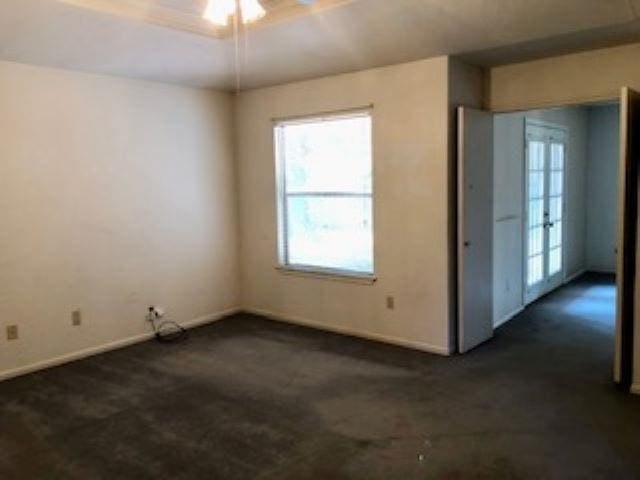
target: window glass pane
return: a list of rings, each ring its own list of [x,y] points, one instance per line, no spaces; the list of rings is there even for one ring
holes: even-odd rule
[[[348,117],[331,120],[285,125],[283,132],[285,164],[286,187],[288,192],[349,192],[372,193],[371,132],[371,116]]]
[[[549,276],[558,273],[561,269],[561,248],[557,248],[551,250],[549,254],[549,266],[548,264]]]
[[[535,284],[542,280],[543,264],[543,258],[542,254],[537,256],[528,258],[528,285],[530,286]]]
[[[294,196],[287,199],[288,207],[287,212],[289,265],[313,266],[369,273],[373,272],[372,210],[371,197],[340,197]]]
[[[279,237],[280,247],[287,265],[349,271],[360,273],[373,273],[372,180],[371,116],[364,113],[352,116],[284,123],[278,126],[276,138],[281,170],[284,176],[280,198],[280,207],[282,226]]]

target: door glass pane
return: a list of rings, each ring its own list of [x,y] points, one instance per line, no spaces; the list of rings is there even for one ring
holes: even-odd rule
[[[372,218],[372,201],[370,196],[358,197],[326,197],[310,195],[288,196],[287,201],[288,245],[289,265],[314,266],[361,272],[373,272],[373,239],[371,234]]]
[[[549,276],[556,274],[562,270],[562,228],[563,224],[562,219],[563,215],[562,208],[563,182],[564,172],[565,148],[563,144],[552,142],[550,146],[550,169],[549,206],[550,212],[549,221],[553,224],[549,228],[549,246],[548,263],[547,267]]]
[[[529,170],[532,171],[536,170],[540,171],[544,170],[544,149],[545,145],[544,142],[538,141],[529,141]]]
[[[558,221],[562,219],[562,197],[551,197],[549,202],[550,204],[550,222],[554,222]]]
[[[543,253],[543,239],[544,229],[541,227],[539,227],[534,229],[530,229],[528,235],[528,252],[529,256],[534,256]]]
[[[544,194],[544,172],[540,171],[532,171],[529,175],[529,198],[531,199],[542,198]]]
[[[553,275],[561,271],[561,253],[562,249],[559,247],[554,249],[550,250],[549,255],[549,263],[548,265],[549,275]]]
[[[545,172],[545,143],[541,141],[528,141],[528,175],[527,186],[528,208],[527,253],[528,257],[527,266],[527,282],[530,287],[543,279],[544,226],[543,228],[544,216]]]
[[[542,225],[543,221],[544,209],[543,211],[544,202],[542,198],[538,200],[531,200],[529,203],[529,227],[533,228],[537,226]]]
[[[549,249],[553,249],[562,245],[562,222],[560,221],[554,223],[549,229]]]
[[[563,206],[565,155],[565,144],[554,139],[544,140],[528,140],[527,186],[527,231],[526,235],[527,243],[527,279],[528,287],[532,287],[549,277],[562,271],[562,244]]]
[[[542,280],[543,274],[543,255],[537,255],[528,259],[528,285],[531,286],[537,283]]]
[[[551,164],[550,168],[553,170],[563,170],[564,166],[564,144],[552,143],[551,146]]]
[[[552,196],[558,196],[563,194],[563,171],[550,171],[550,190],[549,194]]]

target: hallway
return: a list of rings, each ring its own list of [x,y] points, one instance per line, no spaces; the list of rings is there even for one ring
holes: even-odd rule
[[[595,379],[594,373],[604,376],[608,384],[611,380],[615,326],[615,302],[616,288],[614,275],[606,274],[587,273],[529,305],[511,321],[496,330],[496,338],[486,346],[490,350],[501,348],[502,343],[508,340],[510,350],[519,342],[527,342],[521,348],[530,349],[542,347],[538,354],[554,354],[566,361],[585,362],[596,370],[590,370],[591,378]],[[517,354],[523,353],[518,349]]]

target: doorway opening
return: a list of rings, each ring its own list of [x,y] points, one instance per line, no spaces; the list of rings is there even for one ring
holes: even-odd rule
[[[611,304],[609,320],[612,338],[615,325],[615,285],[617,238],[619,159],[619,102],[586,105],[494,115],[494,144],[493,307],[493,323],[496,328],[510,320],[529,305],[562,286],[589,274],[603,289],[608,283],[612,294],[604,296]],[[587,320],[591,314],[602,322],[602,305],[596,306],[586,288],[583,307],[576,307]]]
[[[622,386],[640,393],[640,356],[634,354],[640,344],[640,336],[634,335],[636,319],[635,305],[638,214],[638,152],[640,148],[640,95],[625,86],[618,101],[500,114],[463,107],[458,108],[457,271],[457,328],[458,351],[464,354],[492,337],[495,330],[538,300],[574,281],[596,275],[613,294],[600,296],[610,303],[608,322],[616,340],[606,347],[613,351],[614,381]],[[581,313],[595,312],[593,299],[585,298]]]

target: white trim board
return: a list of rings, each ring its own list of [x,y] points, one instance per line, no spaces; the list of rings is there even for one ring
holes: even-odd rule
[[[588,268],[587,267],[586,272],[590,273],[605,274],[611,274],[615,275],[617,273],[615,269],[606,269],[592,268]]]
[[[258,308],[249,307],[243,309],[244,312],[264,317],[276,321],[284,323],[289,323],[310,328],[373,341],[390,344],[411,349],[444,356],[448,356],[452,355],[453,351],[450,347],[444,347],[422,342],[409,340],[397,337],[370,332],[357,331],[347,327],[327,325],[316,321],[300,317],[281,314]]]
[[[562,131],[568,134],[569,132],[569,127],[566,125],[559,124],[546,121],[531,117],[526,115],[529,112],[525,112],[525,130],[527,125],[530,125],[545,128]]]
[[[631,393],[636,395],[640,395],[640,383],[635,383],[630,387],[630,391]]]
[[[23,375],[50,368],[81,359],[147,341],[153,338],[154,334],[153,331],[141,334],[108,343],[88,348],[16,368],[0,372],[0,381],[5,380]],[[236,307],[196,318],[180,324],[185,328],[190,329],[203,325],[217,321],[242,311],[241,308]]]
[[[588,270],[584,268],[583,268],[572,274],[565,277],[563,284],[566,284],[574,280],[584,274],[588,272]]]
[[[529,302],[524,305],[523,309],[532,304],[547,294],[552,292],[569,283],[584,274],[588,273],[590,271],[586,269],[581,269],[569,276],[567,276],[563,279],[562,284],[537,298]]]

